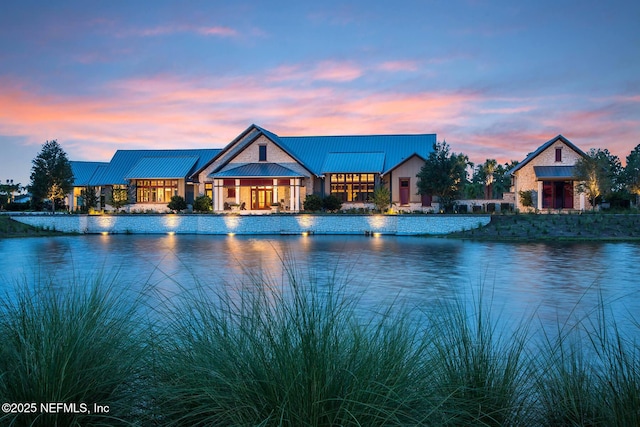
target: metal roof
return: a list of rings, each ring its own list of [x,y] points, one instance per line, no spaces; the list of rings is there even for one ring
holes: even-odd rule
[[[77,187],[83,187],[93,185],[91,182],[97,175],[100,175],[104,168],[108,166],[108,162],[94,162],[74,161],[70,161],[72,172],[74,176],[74,181],[73,185]]]
[[[219,149],[186,149],[182,150],[117,150],[105,171],[95,185],[127,184],[127,178],[132,170],[142,158],[158,157],[171,158],[198,157],[196,163],[187,173],[179,178],[187,178],[190,174],[206,165],[217,155],[222,151]],[[164,171],[154,171],[153,175],[165,175]],[[142,176],[138,178],[148,178]]]
[[[183,157],[143,157],[125,175],[125,179],[155,178],[158,179],[176,179],[185,178],[198,160],[198,156],[187,156]]]
[[[570,179],[574,178],[574,174],[575,166],[534,166],[534,170],[535,174],[538,179]]]
[[[260,177],[264,178],[289,177],[302,177],[304,176],[279,164],[273,163],[249,163],[211,174],[210,177],[221,178]]]
[[[436,141],[436,134],[408,134],[406,135],[366,135],[344,136],[317,136],[295,137],[278,137],[283,147],[297,158],[301,160],[308,169],[318,175],[322,174],[324,165],[329,153],[382,153],[384,157],[383,167],[378,171],[384,175],[414,155],[427,159]]]
[[[384,170],[385,153],[380,153],[360,152],[358,153],[327,153],[323,165],[321,169],[321,173],[380,173]]]
[[[557,141],[561,141],[562,142],[582,156],[586,156],[586,154],[581,150],[562,135],[561,134],[546,142],[533,152],[527,155],[527,157],[508,172],[508,174],[512,174],[519,170],[545,150]]]

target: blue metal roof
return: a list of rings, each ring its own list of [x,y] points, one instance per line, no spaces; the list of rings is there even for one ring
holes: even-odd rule
[[[322,170],[329,153],[384,153],[383,167],[378,171],[384,175],[414,155],[418,156],[426,160],[431,152],[436,141],[436,134],[408,134],[406,135],[368,135],[346,136],[317,136],[295,137],[279,137],[282,146],[305,164],[307,168],[318,175],[323,174]]]
[[[276,163],[249,163],[211,174],[210,177],[221,178],[260,177],[264,178],[291,177],[303,177],[303,175]]]
[[[575,166],[534,166],[534,170],[535,174],[538,179],[570,179],[574,178],[574,174]]]
[[[155,178],[160,179],[176,179],[185,178],[192,169],[199,157],[194,156],[186,156],[184,157],[144,157],[140,159],[133,168],[126,173],[125,179]]]
[[[217,155],[222,151],[219,149],[186,149],[182,150],[117,150],[105,171],[95,185],[127,184],[127,177],[140,160],[144,158],[158,157],[171,158],[197,157],[195,164],[182,178],[187,178],[195,171],[204,167]],[[164,171],[155,171],[153,175],[164,174]],[[139,178],[147,178],[146,176]]]
[[[557,141],[561,141],[562,142],[582,156],[586,156],[586,154],[581,150],[562,135],[559,135],[554,138],[546,142],[533,152],[528,154],[526,158],[509,171],[508,170],[508,174],[512,174],[519,170],[545,150]]]
[[[377,153],[361,152],[359,153],[327,153],[321,171],[322,174],[329,173],[381,173],[384,169],[385,153]]]
[[[96,176],[101,174],[104,168],[108,166],[108,162],[94,162],[74,161],[70,161],[72,172],[74,176],[74,186],[79,187],[83,187],[93,185],[91,181],[96,178]]]
[[[363,158],[357,160],[365,169],[375,169],[379,173],[386,174],[410,158],[416,155],[426,160],[431,152],[436,141],[436,134],[369,135],[339,136],[316,136],[282,137],[256,125],[251,125],[224,149],[219,158],[215,159],[213,173],[219,173],[236,155],[262,135],[266,137],[285,151],[297,162],[314,175],[321,176],[325,171],[325,167],[335,170],[341,162],[345,167],[353,168],[343,160],[349,158],[354,161],[357,157],[350,154],[360,153]],[[377,163],[383,155],[382,167],[378,168]],[[346,156],[338,156],[339,153]]]

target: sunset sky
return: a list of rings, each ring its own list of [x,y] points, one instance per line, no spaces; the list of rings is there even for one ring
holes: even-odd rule
[[[520,159],[559,133],[584,150],[605,147],[623,160],[640,141],[640,0],[582,1],[484,1],[480,0],[386,1],[53,1],[7,0],[0,3],[0,178],[28,184],[32,160],[46,140],[57,139],[71,160],[108,161],[117,149],[194,148],[221,148],[254,122],[282,136],[401,133],[435,133],[456,152],[463,152],[478,164],[491,157],[501,162]]]

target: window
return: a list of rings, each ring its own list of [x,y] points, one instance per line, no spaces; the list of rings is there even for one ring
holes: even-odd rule
[[[205,183],[205,195],[212,199],[213,201],[213,183]]]
[[[178,194],[178,180],[136,180],[137,192],[137,203],[168,203],[171,199],[171,197]]]
[[[259,148],[259,161],[267,161],[267,146],[265,145],[260,145]]]
[[[561,162],[562,160],[562,148],[556,148],[555,151],[555,161],[557,162]]]
[[[372,200],[375,185],[374,174],[331,174],[330,181],[331,188],[330,193],[344,202],[367,202]]]

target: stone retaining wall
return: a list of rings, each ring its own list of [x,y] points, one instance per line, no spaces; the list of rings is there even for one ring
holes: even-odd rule
[[[112,215],[14,215],[12,218],[23,223],[38,227],[65,232],[95,234],[105,233],[126,234],[228,234],[232,233],[252,235],[295,234],[307,233],[316,234],[368,234],[377,233],[391,235],[440,235],[484,226],[490,222],[490,215],[286,215],[207,215],[187,214],[183,215],[120,214]]]

